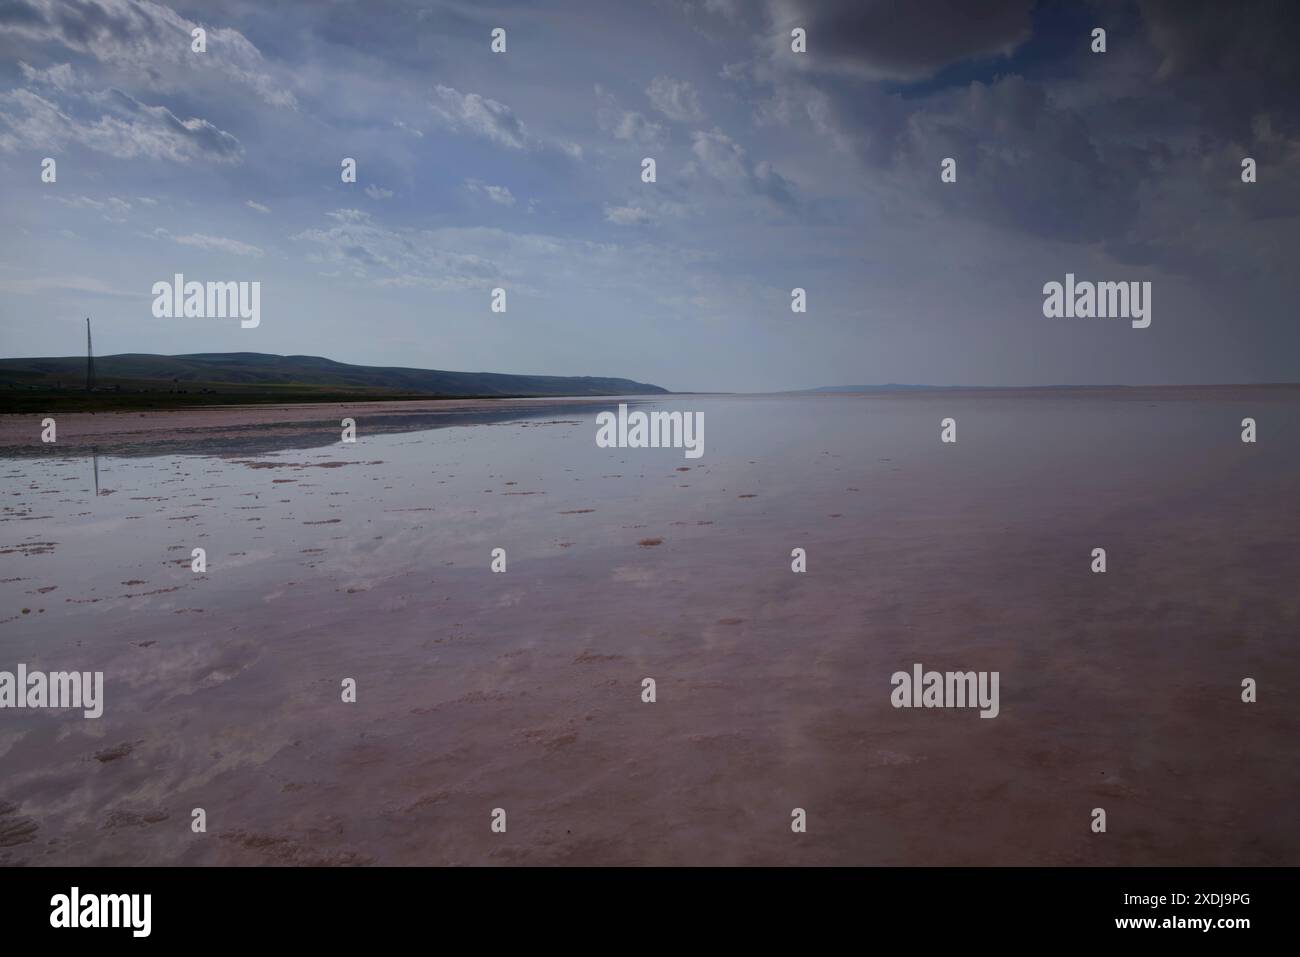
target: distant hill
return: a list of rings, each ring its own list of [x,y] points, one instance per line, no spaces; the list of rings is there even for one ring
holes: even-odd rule
[[[845,392],[849,393],[862,392],[902,391],[930,390],[934,389],[957,388],[962,387],[949,387],[925,385],[897,384],[890,383],[879,385],[861,385],[829,386],[797,391],[824,393],[836,393]]]
[[[228,402],[329,401],[356,399],[591,396],[631,394],[666,394],[668,389],[623,378],[522,375],[354,365],[314,356],[284,356],[256,353],[212,353],[171,356],[144,354],[121,354],[94,358],[98,390],[89,396],[84,392],[86,357],[21,358],[0,359],[0,407],[29,406],[37,396],[67,397],[63,404],[86,408],[210,404]]]
[[[1300,383],[1219,383],[1144,385],[1104,385],[1100,384],[1070,385],[971,386],[959,385],[952,386],[895,384],[823,387],[794,391],[789,394],[848,394],[952,392],[1012,393],[1049,393],[1055,395],[1065,395],[1077,393],[1123,393],[1135,396],[1153,393],[1169,396],[1179,393],[1195,392],[1204,395],[1207,391],[1252,389],[1265,390],[1294,390]]]
[[[831,386],[798,391],[817,393],[866,393],[895,392],[948,391],[994,391],[1093,390],[1124,388],[1123,386],[1093,385],[1078,386],[1058,385],[1032,386],[985,386],[902,384],[889,383],[878,385]]]

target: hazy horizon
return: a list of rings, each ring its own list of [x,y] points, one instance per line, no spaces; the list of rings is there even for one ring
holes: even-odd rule
[[[1004,390],[1188,388],[1251,387],[1258,388],[1300,386],[1300,381],[1255,382],[1249,383],[1223,381],[1161,384],[1108,382],[1080,382],[1076,383],[1042,382],[993,385],[973,383],[925,383],[903,382],[849,383],[828,384],[781,389],[733,390],[700,387],[668,390],[673,394],[689,395],[754,394],[758,395],[809,392],[833,393],[866,390]],[[498,374],[496,369],[430,369],[420,366],[397,365],[383,366],[346,362],[326,356],[304,353],[287,355],[251,352],[227,353],[184,353],[162,357],[169,358],[192,358],[221,355],[228,356],[240,355],[319,359],[350,365],[364,365],[369,368],[463,373],[468,374]],[[0,356],[0,362],[15,359],[80,361],[85,357],[74,355],[55,356]],[[634,378],[610,373],[593,372],[563,377],[570,378]],[[134,356],[160,356],[155,353],[117,353],[95,356],[97,362],[115,357]],[[506,374],[543,376],[551,373],[523,372]],[[658,383],[641,381],[641,385],[662,386]]]

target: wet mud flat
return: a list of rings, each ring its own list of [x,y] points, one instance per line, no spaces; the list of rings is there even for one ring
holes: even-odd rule
[[[613,401],[524,409],[462,428],[369,429],[360,415],[358,443],[317,442],[258,409],[214,413],[170,447],[116,423],[85,446],[0,458],[0,666],[104,671],[104,713],[0,710],[0,864],[1294,864],[1300,861],[1297,630],[1300,620],[1300,404],[1292,392],[1176,396],[659,397],[651,406],[704,412],[708,444],[699,461],[672,449],[597,449],[595,415]],[[889,676],[918,662],[928,668],[1000,672],[1001,711],[893,709]],[[1257,445],[1239,442],[1243,414],[1261,422]],[[954,416],[960,441],[941,446],[939,421]],[[1094,807],[1107,809],[1107,834],[1089,831]],[[1088,570],[1095,546],[1108,551],[1106,574]],[[808,833],[790,831],[792,808],[807,810]],[[1240,701],[1245,676],[1258,680],[1258,702]],[[808,572],[791,573],[794,547],[807,550]],[[493,808],[508,813],[506,834],[489,829]],[[507,551],[506,573],[490,571],[493,548]],[[205,809],[207,833],[191,832],[192,809]],[[643,678],[655,678],[657,701],[642,702]],[[206,550],[207,571],[192,572],[193,548]],[[341,701],[341,682],[356,681],[356,703]]]
[[[328,446],[340,441],[346,419],[359,424],[362,434],[379,435],[518,420],[608,406],[611,401],[641,402],[637,397],[614,399],[584,397],[524,399],[462,399],[296,404],[256,406],[219,406],[161,411],[66,412],[51,416],[56,426],[56,442],[42,441],[44,415],[0,415],[0,457],[55,456],[68,451],[100,454],[157,456],[164,454],[226,453],[240,449],[252,452]]]

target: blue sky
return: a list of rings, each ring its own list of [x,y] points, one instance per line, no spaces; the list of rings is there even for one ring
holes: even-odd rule
[[[1300,208],[1300,140],[1295,13],[1267,3],[1227,18],[1212,4],[922,0],[913,3],[707,0],[565,3],[151,3],[132,0],[7,0],[0,12],[0,355],[76,355],[86,314],[93,316],[99,353],[243,351],[322,355],[345,362],[478,371],[626,376],[676,389],[767,390],[849,383],[1024,384],[1296,381],[1299,369],[1294,252]],[[1153,282],[1153,325],[1044,319],[1041,287],[1069,272],[1086,279]],[[150,287],[180,271],[187,279],[261,281],[262,324],[153,318]],[[1258,158],[1259,183],[1239,183],[1240,158]],[[807,28],[809,53],[789,51],[790,27]],[[1108,28],[1108,52],[1089,52],[1091,27]],[[939,162],[958,158],[958,183],[940,183]],[[790,313],[792,287],[807,289],[809,312]],[[508,312],[490,312],[490,289],[507,289]],[[57,183],[40,182],[40,160],[57,158]],[[340,182],[342,158],[357,159],[358,182]],[[190,51],[192,27],[207,29],[207,53]],[[656,158],[658,182],[640,182],[644,156]],[[507,52],[489,50],[494,27],[507,30]]]

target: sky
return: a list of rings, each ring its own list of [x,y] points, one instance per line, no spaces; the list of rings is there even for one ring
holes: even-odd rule
[[[1120,3],[940,0],[584,0],[580,2],[142,2],[138,0],[0,0],[0,356],[80,355],[89,314],[98,354],[240,352],[319,355],[345,362],[471,371],[627,377],[682,391],[766,391],[848,384],[1171,384],[1300,381],[1300,269],[1300,4],[1150,0]],[[1151,282],[1151,324],[1043,316],[1044,286],[1071,273],[1080,281]],[[261,322],[153,316],[151,287],[179,272],[188,280],[260,282]],[[1257,182],[1242,183],[1242,158],[1256,160]],[[56,182],[41,182],[43,158],[56,159]],[[357,182],[342,182],[343,158],[356,159]],[[807,312],[791,311],[793,288],[806,290]],[[492,289],[506,289],[506,312],[491,311]],[[943,159],[956,159],[956,182],[941,181]],[[206,52],[191,50],[193,28],[206,30]],[[1106,53],[1092,52],[1094,28],[1106,30]],[[793,29],[806,31],[806,53],[791,50]],[[642,182],[645,157],[656,160],[656,182]],[[493,29],[505,30],[505,53],[491,50]]]

